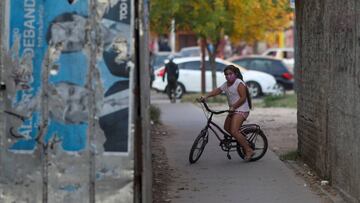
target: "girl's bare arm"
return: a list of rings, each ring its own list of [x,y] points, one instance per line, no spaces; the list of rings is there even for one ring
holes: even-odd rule
[[[206,99],[210,97],[216,96],[220,94],[221,94],[222,90],[219,88],[217,88],[213,90],[209,93],[203,97],[201,98]]]

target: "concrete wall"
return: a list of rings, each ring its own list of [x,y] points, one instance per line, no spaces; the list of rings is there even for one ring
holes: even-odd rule
[[[306,1],[296,1],[296,44],[295,48],[296,54],[295,74],[298,93],[298,124],[299,150],[305,161],[315,168],[324,179],[329,179],[333,186],[337,187],[350,202],[360,202],[360,150],[359,146],[360,140],[359,132],[360,126],[360,19],[360,2],[356,0],[315,0],[317,1],[308,0]]]
[[[151,202],[151,157],[148,132],[149,82],[147,64],[147,47],[146,28],[137,26],[136,31],[141,34],[134,40],[134,13],[144,14],[144,8],[134,9],[134,0],[123,0],[101,1],[94,0],[76,1],[73,5],[69,5],[67,0],[59,1],[25,0],[21,1],[0,1],[0,36],[1,58],[0,63],[1,79],[7,84],[7,90],[0,93],[0,202],[114,202]],[[138,147],[134,147],[134,138],[141,143]],[[134,172],[134,162],[140,165]],[[76,24],[68,31],[66,26]],[[141,5],[145,3],[136,1]],[[140,180],[135,179],[136,174]]]

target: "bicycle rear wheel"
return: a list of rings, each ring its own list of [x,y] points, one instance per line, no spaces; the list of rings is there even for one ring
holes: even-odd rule
[[[199,134],[195,140],[191,148],[189,156],[189,162],[192,164],[196,162],[199,159],[203,152],[205,147],[208,142],[208,131],[207,129],[203,129]]]
[[[252,128],[254,129],[247,129],[242,131],[242,133],[246,138],[251,147],[254,151],[255,152],[254,156],[248,161],[256,161],[262,158],[265,154],[267,150],[268,146],[268,142],[266,137],[262,130],[260,129]],[[245,153],[243,147],[241,147],[238,143],[237,147],[237,151],[240,157],[243,159],[245,158]]]

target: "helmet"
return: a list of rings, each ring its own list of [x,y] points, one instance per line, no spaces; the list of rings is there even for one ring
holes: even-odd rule
[[[168,57],[168,58],[170,61],[174,59],[174,57],[171,53]]]

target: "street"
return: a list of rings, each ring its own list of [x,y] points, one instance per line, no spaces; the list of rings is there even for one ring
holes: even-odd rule
[[[194,140],[198,133],[205,124],[206,119],[201,109],[193,104],[189,103],[180,103],[172,104],[165,98],[153,98],[152,103],[161,108],[161,119],[163,124],[168,130],[169,136],[164,137],[161,144],[164,146],[169,166],[173,171],[171,183],[169,185],[169,194],[171,201],[175,203],[192,202],[303,202],[329,202],[312,191],[311,191],[306,182],[299,177],[281,161],[273,151],[269,150],[262,160],[256,162],[248,163],[242,160],[236,153],[232,153],[232,160],[227,160],[226,153],[221,150],[215,137],[211,137],[205,149],[203,154],[197,163],[190,165],[188,159],[189,151]]]

